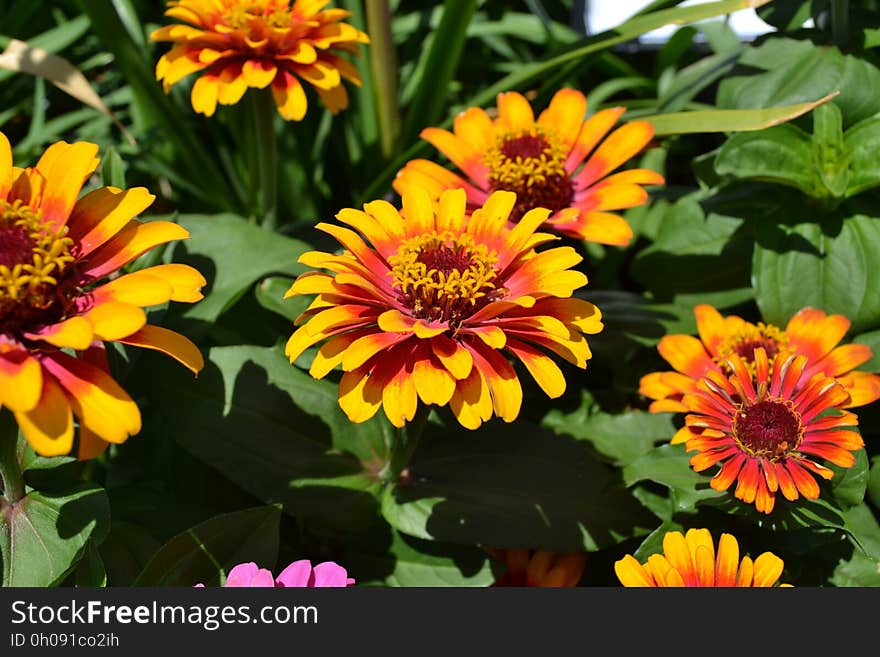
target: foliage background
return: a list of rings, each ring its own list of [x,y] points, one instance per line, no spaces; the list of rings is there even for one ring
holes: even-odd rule
[[[45,512],[41,536],[20,535],[13,569],[8,533],[2,534],[4,585],[187,585],[218,580],[222,568],[250,559],[270,568],[302,557],[342,562],[361,585],[488,585],[502,570],[478,545],[590,552],[582,585],[617,585],[611,564],[625,553],[651,554],[668,528],[707,527],[735,534],[752,555],[769,548],[786,560],[784,580],[799,585],[880,586],[880,458],[877,404],[857,411],[866,445],[855,467],[834,477],[818,502],[780,503],[767,519],[707,487],[708,477],[691,472],[683,446],[667,445],[681,418],[649,414],[637,390],[641,375],[667,367],[654,348],[664,333],[695,332],[692,307],[703,302],[750,319],[783,324],[807,304],[851,318],[851,338],[871,345],[878,356],[862,369],[880,370],[880,198],[880,72],[877,55],[880,27],[875,3],[777,0],[755,10],[779,32],[742,44],[721,18],[679,28],[663,47],[638,47],[632,38],[658,24],[708,16],[659,0],[616,32],[585,39],[578,31],[579,8],[564,0],[391,2],[396,79],[373,75],[369,62],[379,34],[357,63],[366,81],[347,110],[334,118],[314,102],[303,123],[274,126],[280,149],[278,235],[253,224],[255,153],[249,103],[220,108],[211,121],[192,114],[186,83],[164,95],[152,72],[164,45],[148,43],[147,34],[163,23],[163,2],[142,0],[0,2],[0,47],[14,37],[63,56],[81,71],[136,140],[127,142],[112,122],[39,78],[0,71],[0,127],[15,146],[15,163],[31,162],[56,139],[96,141],[101,147],[103,184],[147,187],[158,196],[148,216],[177,220],[191,231],[192,239],[141,259],[133,269],[161,259],[194,264],[209,280],[207,299],[189,308],[162,308],[160,322],[196,340],[209,362],[199,378],[151,353],[116,351],[113,370],[144,412],[142,433],[87,464],[24,454],[33,505]],[[281,301],[303,251],[328,245],[312,225],[374,198],[393,198],[389,180],[407,158],[436,155],[417,135],[422,126],[441,124],[469,105],[492,106],[496,92],[517,88],[541,108],[565,84],[585,91],[591,109],[623,104],[629,118],[696,110],[773,108],[814,101],[837,91],[832,103],[775,128],[729,132],[717,113],[689,125],[689,134],[661,133],[640,164],[665,173],[667,186],[653,191],[651,204],[626,213],[637,235],[628,249],[580,244],[590,284],[582,293],[602,309],[607,328],[590,341],[594,356],[586,372],[568,367],[566,395],[552,402],[528,385],[521,418],[511,425],[495,420],[476,433],[460,429],[443,408],[435,411],[405,479],[389,484],[378,477],[388,456],[389,428],[379,419],[351,426],[336,404],[336,384],[307,376],[308,352],[291,368],[281,350],[305,301]],[[367,29],[363,2],[350,0],[335,3],[352,11],[356,26]],[[712,5],[720,16],[745,4],[729,0]]]

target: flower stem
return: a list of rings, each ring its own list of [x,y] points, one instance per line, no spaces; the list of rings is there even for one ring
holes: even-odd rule
[[[370,66],[376,89],[375,98],[379,124],[380,146],[383,157],[388,159],[394,151],[400,124],[398,101],[398,85],[396,55],[391,27],[391,13],[388,0],[365,0],[367,31],[371,36],[371,43],[369,48]]]
[[[9,409],[0,409],[0,479],[3,485],[3,496],[8,503],[14,504],[25,496],[25,485],[18,459],[17,447],[18,433],[18,426],[13,415]]]
[[[417,447],[431,410],[428,405],[420,404],[412,421],[399,428],[394,428],[389,459],[382,471],[380,476],[384,482],[389,483],[396,482],[409,463]]]
[[[274,230],[277,224],[278,160],[277,142],[274,128],[276,112],[275,104],[270,89],[252,89],[250,93],[253,105],[254,133],[257,159],[256,184],[258,189],[257,206],[258,222],[268,230]]]

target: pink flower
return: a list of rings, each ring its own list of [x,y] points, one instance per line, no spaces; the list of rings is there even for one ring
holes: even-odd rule
[[[223,587],[266,587],[285,588],[308,587],[344,587],[354,585],[355,580],[348,577],[346,569],[333,562],[323,562],[312,567],[310,560],[299,560],[288,565],[275,579],[269,570],[260,568],[253,562],[238,564],[230,570]],[[195,584],[195,588],[204,588],[204,583]]]

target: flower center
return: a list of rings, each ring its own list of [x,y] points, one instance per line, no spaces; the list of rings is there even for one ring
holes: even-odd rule
[[[801,444],[804,434],[801,417],[790,400],[770,398],[758,402],[750,406],[742,405],[736,414],[733,428],[734,438],[743,449],[753,456],[762,456],[774,461],[778,461],[797,449]]]
[[[63,284],[62,277],[75,259],[69,252],[74,241],[66,236],[67,227],[56,230],[43,223],[38,213],[17,200],[13,205],[0,199],[0,333],[17,333],[39,319],[51,321],[60,318],[71,303],[70,285]]]
[[[726,359],[735,354],[742,358],[748,366],[753,367],[755,349],[762,347],[766,353],[771,366],[776,355],[788,345],[788,339],[785,332],[775,326],[762,323],[755,325],[748,324],[738,333],[725,340],[720,347],[716,359],[727,371]]]
[[[565,168],[566,153],[552,134],[538,125],[525,130],[501,135],[496,142],[487,152],[485,161],[490,170],[491,191],[501,190],[512,191],[517,194],[517,202],[509,219],[514,222],[519,221],[525,213],[534,208],[543,207],[555,212],[569,206],[573,195],[573,188]]]
[[[445,232],[439,235],[436,231],[406,240],[399,248],[397,254],[389,258],[394,287],[399,288],[401,302],[409,308],[415,317],[435,322],[444,322],[456,327],[466,318],[488,303],[503,296],[503,289],[496,288],[495,279],[498,273],[494,267],[498,256],[482,244],[475,244],[472,236]]]
[[[254,26],[254,22],[258,21],[267,26],[277,28],[291,27],[291,9],[287,0],[253,0],[249,2],[236,1],[223,12],[223,22],[228,26],[235,29],[247,29]]]

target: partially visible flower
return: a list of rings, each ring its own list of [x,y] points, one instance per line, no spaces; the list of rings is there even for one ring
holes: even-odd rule
[[[423,159],[411,160],[399,173],[392,186],[401,195],[415,187],[424,187],[436,200],[444,189],[465,188],[470,211],[482,206],[493,191],[502,190],[516,192],[517,200],[509,219],[515,224],[530,210],[540,207],[551,210],[544,227],[578,239],[610,245],[628,245],[633,235],[632,229],[622,217],[612,212],[645,204],[649,196],[641,185],[658,185],[665,181],[659,173],[645,169],[631,169],[609,175],[642,150],[653,138],[652,124],[642,121],[629,122],[607,135],[625,110],[621,107],[601,110],[584,122],[588,102],[581,92],[564,87],[555,94],[548,107],[536,120],[529,102],[519,92],[500,93],[497,98],[497,118],[493,119],[480,107],[469,108],[456,117],[452,132],[433,127],[424,129],[420,135],[433,145],[466,175],[467,180],[433,162]]]
[[[740,549],[736,538],[723,532],[718,542],[717,556],[713,539],[708,529],[689,529],[684,536],[678,531],[666,532],[663,541],[663,554],[652,554],[644,565],[632,556],[628,555],[617,561],[614,566],[616,575],[624,587],[771,587],[776,586],[783,571],[784,562],[771,552],[764,552],[753,561],[748,555],[740,559]],[[791,586],[786,584],[779,584],[780,588]]]
[[[197,72],[201,73],[192,88],[191,99],[194,111],[210,116],[214,114],[217,103],[228,105],[237,103],[248,89],[270,87],[279,112],[285,120],[300,121],[306,115],[307,99],[301,81],[309,83],[329,110],[335,114],[348,106],[348,96],[342,80],[346,79],[357,85],[362,84],[357,69],[339,53],[358,54],[359,44],[369,42],[366,34],[341,21],[350,16],[350,12],[340,9],[323,9],[329,0],[169,0],[166,15],[184,22],[161,27],[150,35],[151,41],[168,41],[175,44],[157,63],[156,77],[163,82],[166,92],[184,77]]]
[[[753,368],[754,349],[762,346],[771,362],[780,351],[787,350],[807,357],[807,375],[822,373],[839,381],[851,396],[847,407],[863,406],[880,398],[880,375],[853,370],[872,358],[870,346],[855,343],[837,346],[850,327],[849,319],[841,315],[828,315],[820,310],[805,307],[793,316],[784,330],[764,323],[752,324],[735,315],[724,317],[712,306],[701,304],[694,308],[699,338],[680,334],[664,336],[658,345],[659,354],[677,371],[649,373],[641,378],[640,393],[654,400],[650,406],[650,412],[683,411],[682,396],[695,390],[697,381],[711,371],[730,373],[725,364],[730,355],[737,355]]]
[[[172,301],[196,302],[206,281],[194,268],[180,264],[164,264],[113,277],[123,266],[160,244],[190,236],[180,225],[165,221],[143,223],[133,218],[151,205],[155,197],[142,187],[125,190],[104,186],[80,196],[82,186],[98,165],[96,144],[58,142],[49,147],[33,168],[13,167],[9,141],[0,132],[0,406],[11,409],[23,434],[37,453],[46,456],[69,454],[74,442],[74,415],[79,421],[78,457],[84,459],[98,455],[111,443],[121,443],[141,429],[141,416],[137,405],[110,375],[104,343],[114,342],[166,352],[196,374],[204,366],[200,350],[182,335],[148,323],[144,308]]]
[[[694,471],[701,472],[717,464],[722,464],[709,484],[716,491],[725,491],[737,480],[735,496],[765,514],[773,511],[777,490],[789,501],[819,498],[820,490],[814,475],[830,480],[834,472],[814,461],[817,456],[843,468],[850,468],[855,462],[854,452],[865,445],[857,430],[857,415],[841,409],[850,401],[843,385],[820,373],[809,374],[807,357],[781,352],[771,366],[766,351],[760,346],[754,352],[754,374],[743,359],[733,354],[728,362],[733,374],[729,377],[712,370],[699,383],[695,392],[685,395],[682,403],[690,413],[685,419],[686,450],[699,452],[689,460]]]
[[[574,552],[560,553],[541,550],[517,549],[486,549],[490,554],[505,563],[506,571],[491,585],[497,587],[517,586],[522,587],[575,587],[580,580],[585,566],[586,554],[582,552]]]
[[[253,562],[238,564],[230,570],[223,585],[225,587],[266,587],[270,588],[337,587],[347,587],[355,584],[355,580],[348,577],[346,569],[333,562],[325,562],[319,563],[313,567],[309,560],[299,560],[288,565],[275,579],[268,569],[259,568],[257,564]],[[195,587],[203,588],[204,584],[199,583]]]
[[[523,397],[519,377],[503,351],[519,359],[549,397],[559,397],[567,386],[562,371],[543,350],[551,351],[583,369],[591,355],[584,333],[595,334],[603,328],[598,308],[570,295],[588,281],[581,272],[570,269],[582,259],[570,246],[537,251],[534,247],[556,238],[536,231],[549,212],[540,208],[527,213],[515,227],[506,223],[517,197],[511,192],[496,192],[466,220],[464,190],[444,191],[436,208],[426,191],[416,188],[403,196],[403,215],[385,200],[367,203],[362,211],[343,209],[336,218],[360,232],[322,222],[316,227],[334,237],[346,248],[341,255],[312,251],[301,256],[298,262],[330,271],[301,274],[285,296],[316,294],[314,302],[295,322],[299,326],[287,343],[286,352],[292,363],[311,345],[323,342],[309,370],[314,378],[323,378],[340,364],[344,372],[339,385],[339,404],[353,423],[367,421],[382,406],[391,423],[399,427],[414,417],[419,399],[425,404],[448,405],[461,425],[475,429],[494,414],[511,423],[518,415]]]

